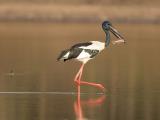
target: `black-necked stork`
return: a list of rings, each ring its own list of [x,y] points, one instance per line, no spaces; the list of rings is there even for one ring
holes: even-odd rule
[[[102,27],[106,35],[106,39],[105,42],[96,41],[92,41],[81,43],[80,43],[74,45],[70,48],[63,51],[61,53],[57,59],[58,60],[62,60],[66,61],[68,60],[75,59],[81,62],[82,62],[82,64],[79,70],[74,79],[74,82],[78,85],[89,85],[97,87],[103,90],[104,92],[105,88],[101,84],[93,83],[89,82],[81,81],[82,72],[85,64],[90,60],[92,59],[106,47],[108,47],[110,43],[110,32],[112,32],[118,39],[118,40],[114,42],[114,44],[122,42],[124,43],[125,42],[123,38],[119,32],[112,26],[111,22],[107,21],[105,21],[102,23]]]

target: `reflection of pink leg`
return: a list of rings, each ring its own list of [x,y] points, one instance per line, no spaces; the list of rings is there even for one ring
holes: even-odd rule
[[[77,96],[78,94],[77,100],[74,104],[74,108],[76,115],[76,116],[78,119],[79,120],[83,120],[83,115],[81,105],[80,92],[80,84],[78,87],[78,92]]]
[[[83,73],[84,64],[82,64],[77,74],[76,73],[76,77],[75,77],[74,81],[78,86],[81,85],[88,85],[93,86],[99,88],[103,91],[105,91],[105,87],[104,89],[103,85],[95,83],[89,82],[81,81],[82,71]],[[78,91],[79,91],[79,90],[78,89]]]
[[[89,109],[94,110],[95,108],[94,107],[100,106],[104,103],[105,99],[105,95],[99,96],[99,97],[95,99],[91,98],[88,100],[81,100],[80,95],[80,94],[78,91],[77,98],[77,99],[74,103],[74,110],[77,120],[84,120],[85,118],[83,112],[86,112],[84,111],[83,110],[83,106],[87,107]],[[79,85],[78,87],[80,87]]]
[[[104,95],[101,96],[95,99],[91,98],[90,99],[81,101],[81,105],[87,106],[85,105],[92,107],[99,106],[97,105],[102,105],[102,102],[103,104],[106,98],[106,96]]]

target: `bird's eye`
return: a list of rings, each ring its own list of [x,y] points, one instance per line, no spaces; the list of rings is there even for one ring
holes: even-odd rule
[[[112,26],[110,22],[108,21],[104,21],[102,24],[102,28],[105,30],[109,30],[110,28],[110,26]]]
[[[104,29],[109,29],[109,25],[108,24],[104,24]]]

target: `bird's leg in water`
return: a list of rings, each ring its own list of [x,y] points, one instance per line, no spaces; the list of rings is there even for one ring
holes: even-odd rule
[[[95,83],[83,81],[81,81],[82,71],[83,73],[84,64],[82,64],[77,74],[76,75],[75,80],[74,78],[75,83],[79,86],[80,85],[88,85],[93,86],[99,88],[103,91],[105,91],[105,89],[103,85]]]

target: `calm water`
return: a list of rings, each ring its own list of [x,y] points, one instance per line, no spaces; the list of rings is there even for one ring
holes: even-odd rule
[[[85,67],[83,76],[83,80],[93,82],[101,83],[106,87],[107,91],[105,94],[100,94],[100,91],[96,88],[88,86],[82,86],[80,99],[76,93],[77,89],[74,85],[73,80],[74,76],[80,67],[80,63],[73,61],[64,63],[55,61],[61,50],[71,46],[75,43],[92,40],[104,41],[104,34],[99,24],[67,24],[35,23],[6,23],[0,23],[0,103],[0,119],[3,120],[159,120],[160,118],[160,67],[160,57],[159,53],[160,49],[160,25],[134,24],[115,24],[116,28],[126,37],[127,44],[123,45],[112,45],[94,59],[89,62]],[[116,38],[112,37],[113,41]]]

